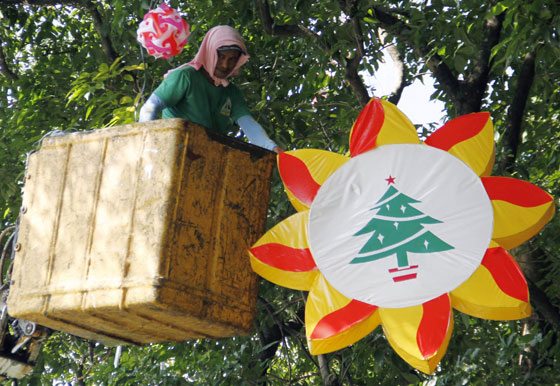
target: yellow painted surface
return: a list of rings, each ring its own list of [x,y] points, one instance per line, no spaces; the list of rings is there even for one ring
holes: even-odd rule
[[[113,344],[119,342],[142,343],[247,334],[251,328],[255,310],[257,278],[251,269],[246,251],[263,232],[268,204],[270,177],[275,161],[274,154],[247,144],[206,132],[203,128],[177,120],[160,120],[144,123],[46,138],[38,152],[30,155],[24,192],[22,213],[8,305],[9,314],[59,330]]]

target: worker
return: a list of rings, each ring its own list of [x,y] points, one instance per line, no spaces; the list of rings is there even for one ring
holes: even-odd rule
[[[230,77],[237,75],[240,69],[249,59],[246,47],[240,34],[234,29],[228,26],[215,26],[207,32],[197,53],[193,60],[168,72],[163,81],[152,94],[140,110],[139,121],[143,122],[156,119],[162,114],[162,118],[181,118],[224,134],[230,131],[236,122],[250,142],[256,145],[279,153],[283,151],[275,142],[270,139],[260,124],[254,120],[240,90],[229,81]]]

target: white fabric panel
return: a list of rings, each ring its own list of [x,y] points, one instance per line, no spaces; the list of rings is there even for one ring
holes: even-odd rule
[[[420,304],[452,290],[465,281],[479,265],[490,242],[493,228],[493,212],[490,200],[478,176],[460,160],[444,151],[424,145],[399,144],[382,146],[353,158],[334,173],[321,187],[311,207],[309,227],[309,239],[311,251],[320,270],[331,284],[345,296],[383,307],[398,308]],[[421,231],[398,243],[383,248],[388,251],[399,247],[416,238],[424,237],[429,232],[434,235],[432,245],[436,245],[435,238],[450,245],[450,249],[437,252],[407,252],[409,267],[398,267],[396,254],[368,262],[350,264],[352,260],[360,255],[360,251],[374,234],[354,235],[364,228],[381,209],[373,209],[391,186],[401,193],[414,200],[409,206],[421,212],[409,217],[407,221],[418,221],[422,214],[440,221],[436,223],[423,223]],[[404,223],[402,218],[389,218],[379,215],[376,221],[396,220],[397,226]],[[396,203],[396,194],[383,201]],[[417,274],[404,280],[402,275]],[[388,183],[389,177],[394,177],[394,183]]]

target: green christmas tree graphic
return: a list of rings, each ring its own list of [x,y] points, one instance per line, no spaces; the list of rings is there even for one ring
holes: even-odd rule
[[[398,191],[392,184],[382,197],[371,210],[379,209],[370,221],[358,232],[354,236],[372,233],[369,239],[359,252],[357,256],[349,263],[354,264],[370,262],[394,255],[396,255],[398,267],[405,267],[409,266],[407,253],[429,253],[449,250],[455,248],[440,239],[425,228],[423,224],[433,224],[442,222],[421,212],[411,205],[419,202]],[[394,183],[394,177],[388,177],[389,184]]]

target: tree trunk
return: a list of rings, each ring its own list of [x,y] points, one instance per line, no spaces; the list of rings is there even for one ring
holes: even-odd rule
[[[331,373],[329,368],[328,361],[326,355],[317,355],[318,360],[320,373],[324,386],[339,386],[340,384],[335,374]]]

